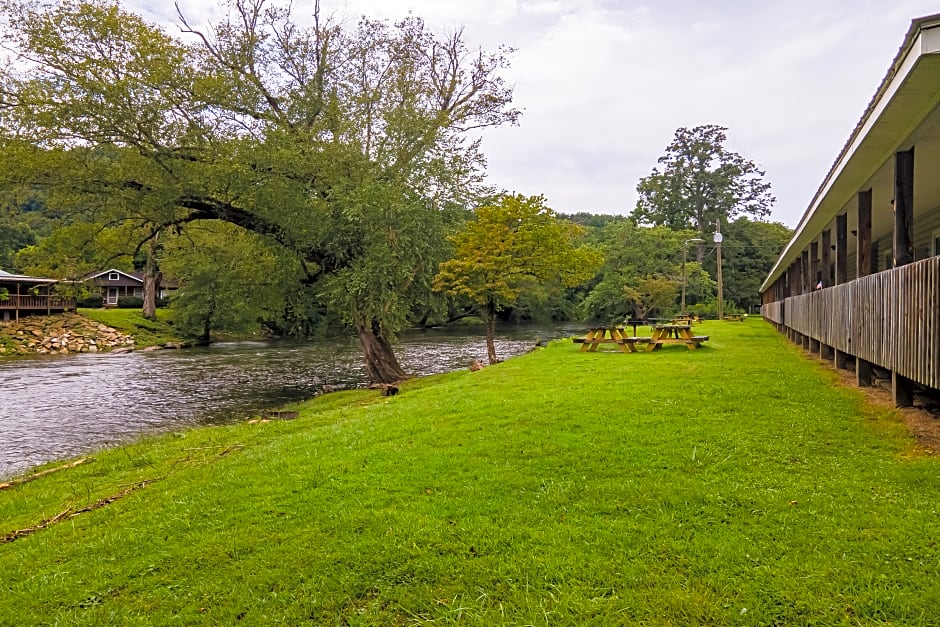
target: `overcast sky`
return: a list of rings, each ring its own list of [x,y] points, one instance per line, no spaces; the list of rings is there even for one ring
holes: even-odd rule
[[[792,0],[785,1],[726,0],[321,0],[321,8],[352,25],[360,15],[393,20],[411,13],[423,17],[433,30],[448,33],[461,26],[470,45],[492,49],[503,43],[516,49],[506,77],[515,86],[514,104],[524,112],[519,126],[486,131],[484,141],[490,181],[500,188],[529,195],[544,194],[553,208],[561,212],[630,213],[635,205],[637,180],[649,174],[677,128],[716,123],[728,128],[728,147],[763,167],[778,199],[771,218],[794,227],[887,71],[913,18],[940,12],[940,3],[923,0]],[[129,0],[127,4],[154,21],[172,22],[173,6],[168,0]],[[197,24],[219,14],[215,0],[178,0],[181,7]],[[309,14],[314,0],[294,0],[295,15]]]

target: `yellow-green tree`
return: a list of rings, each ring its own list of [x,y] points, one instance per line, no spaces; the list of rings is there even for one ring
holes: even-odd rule
[[[472,219],[456,234],[450,238],[454,248],[453,258],[441,264],[434,280],[434,290],[465,298],[476,306],[486,321],[488,359],[491,364],[497,361],[494,338],[496,314],[503,308],[512,306],[523,292],[546,295],[552,289],[576,286],[592,278],[602,261],[601,255],[590,247],[577,244],[583,228],[568,221],[559,221],[542,196],[502,195],[494,204],[477,208]]]

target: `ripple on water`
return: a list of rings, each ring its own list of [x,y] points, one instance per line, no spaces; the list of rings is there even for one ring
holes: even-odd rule
[[[258,414],[261,410],[312,397],[326,383],[340,388],[364,385],[368,379],[356,338],[300,343],[285,342],[225,342],[206,348],[120,355],[94,354],[31,358],[0,362],[0,478],[47,461],[75,455],[132,440],[142,433],[237,420]],[[482,329],[437,330],[405,333],[395,349],[405,371],[425,376],[466,367],[473,359],[486,359],[485,338]],[[502,330],[497,339],[497,352],[502,358],[517,355],[529,349],[537,341],[579,333],[578,326],[514,327]]]

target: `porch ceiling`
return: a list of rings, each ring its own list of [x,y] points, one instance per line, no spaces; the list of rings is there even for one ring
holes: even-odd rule
[[[933,16],[916,22],[905,41],[908,47],[902,52],[859,125],[830,171],[796,229],[795,233],[761,287],[762,292],[782,275],[794,260],[830,225],[838,214],[847,213],[850,231],[857,229],[856,194],[871,187],[873,191],[873,236],[877,238],[893,228],[890,203],[893,197],[895,152],[915,147],[915,224],[918,215],[940,206],[940,178],[935,174],[940,158],[940,30],[940,16]]]

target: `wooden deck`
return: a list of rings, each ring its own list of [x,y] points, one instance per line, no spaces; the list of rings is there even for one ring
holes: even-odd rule
[[[5,299],[0,300],[0,310],[40,312],[45,311],[48,313],[74,309],[76,305],[75,299],[63,298],[55,296],[37,295],[19,295],[11,294]]]
[[[934,389],[940,389],[940,256],[924,260],[868,276],[843,284],[765,304],[761,307],[763,316],[809,349],[818,348],[821,355],[844,353],[878,366],[912,381]]]

